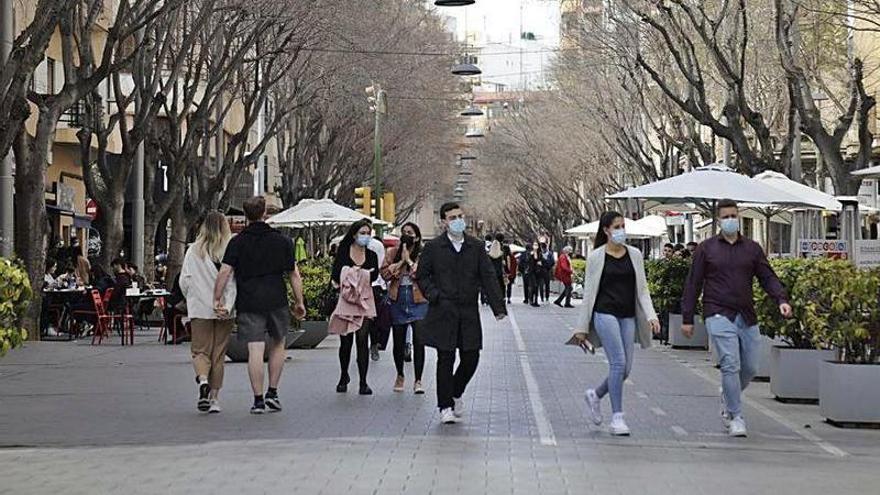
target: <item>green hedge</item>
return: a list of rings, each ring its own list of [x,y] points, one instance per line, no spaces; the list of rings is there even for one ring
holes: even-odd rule
[[[646,275],[649,289],[655,308],[658,312],[666,311],[674,313],[680,311],[680,302],[683,294],[683,290],[690,268],[690,260],[675,257],[670,259],[654,260],[646,261]]]
[[[789,260],[772,260],[771,264],[788,292],[794,315],[790,320],[783,319],[775,302],[768,297],[755,281],[755,305],[762,331],[766,336],[779,336],[793,346],[800,348],[822,348],[833,347],[840,350],[842,361],[853,363],[874,363],[880,360],[880,270],[859,270],[847,261],[824,259],[793,259]]]
[[[573,283],[583,286],[584,281],[585,277],[586,265],[586,259],[572,259],[571,263],[573,274]]]
[[[301,261],[298,265],[303,282],[303,290],[307,313],[306,320],[311,321],[321,321],[329,319],[336,301],[336,293],[331,284],[332,258],[323,257]]]
[[[27,272],[17,264],[7,259],[0,258],[0,358],[11,349],[20,346],[27,337],[27,331],[19,327],[19,318],[27,310],[33,295]]]

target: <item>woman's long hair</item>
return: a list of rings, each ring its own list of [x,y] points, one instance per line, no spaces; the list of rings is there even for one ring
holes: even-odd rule
[[[364,218],[352,224],[339,244],[337,251],[337,256],[347,256],[350,248],[355,242],[358,232],[362,227],[367,226],[372,230],[373,226],[371,220],[367,218]]]
[[[594,249],[604,245],[608,243],[608,237],[604,230],[611,226],[617,218],[622,218],[621,214],[615,211],[608,211],[603,213],[600,219],[597,233],[594,242]]]
[[[221,213],[217,211],[210,211],[205,217],[193,247],[198,255],[203,258],[207,258],[216,263],[221,262],[231,236],[230,228],[225,216]]]
[[[422,235],[419,227],[415,224],[411,222],[407,222],[400,228],[402,229],[408,226],[412,228],[419,240],[418,242],[414,242],[414,244],[410,253],[410,259],[414,262],[418,261],[418,257],[422,248]],[[402,257],[402,245],[399,245],[395,257],[394,262],[399,262]]]

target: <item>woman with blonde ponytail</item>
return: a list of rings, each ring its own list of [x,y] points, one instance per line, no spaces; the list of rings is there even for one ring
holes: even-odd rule
[[[234,321],[232,312],[236,296],[236,287],[233,280],[226,285],[223,309],[215,309],[213,295],[214,286],[231,233],[226,217],[221,212],[213,211],[208,213],[201,227],[196,241],[187,251],[180,276],[180,287],[186,299],[187,317],[190,321],[192,334],[191,351],[199,391],[197,407],[200,412],[217,413],[221,411],[218,395],[223,381],[225,355],[229,336],[232,330]]]

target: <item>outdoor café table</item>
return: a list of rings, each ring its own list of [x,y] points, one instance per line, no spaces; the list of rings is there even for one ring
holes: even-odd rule
[[[125,297],[129,308],[137,308],[140,304],[141,301],[148,300],[154,300],[163,297],[167,297],[171,295],[171,293],[164,289],[150,289],[143,291],[135,291],[131,289],[127,289]],[[138,322],[138,328],[143,331],[143,320]]]
[[[89,288],[85,287],[78,287],[74,288],[43,289],[43,293],[47,300],[47,304],[54,302],[61,305],[61,313],[59,317],[59,330],[66,332],[68,336],[67,340],[73,340],[75,334],[72,330],[71,311],[71,307],[75,302],[83,301],[88,292]],[[51,340],[59,340],[57,339],[48,339]]]

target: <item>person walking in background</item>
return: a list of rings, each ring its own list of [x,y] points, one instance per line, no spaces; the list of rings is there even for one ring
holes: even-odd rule
[[[532,300],[531,295],[532,286],[531,279],[533,275],[531,271],[532,263],[529,262],[532,255],[531,249],[526,248],[519,256],[517,266],[522,279],[524,295],[523,304],[531,304]]]
[[[251,413],[277,412],[282,410],[278,389],[285,358],[286,337],[290,327],[291,317],[285,275],[289,277],[295,301],[293,314],[300,320],[305,316],[302,281],[295,259],[294,246],[291,240],[264,222],[267,217],[265,197],[257,196],[244,201],[243,207],[248,224],[241,232],[229,241],[214,288],[214,307],[218,314],[224,314],[226,287],[234,275],[237,288],[235,304],[238,338],[248,343],[248,372],[254,397]],[[267,392],[263,394],[264,376],[263,362],[267,335],[269,339],[268,365],[269,381]]]
[[[376,314],[375,291],[372,287],[367,294],[362,294],[359,286],[360,278],[365,276],[371,285],[378,279],[380,268],[377,254],[368,247],[372,238],[372,224],[369,219],[363,219],[351,225],[344,237],[340,242],[334,262],[331,277],[333,286],[340,289],[339,300],[335,314],[340,313],[340,308],[345,307],[347,317],[352,321],[361,322],[360,326],[347,324],[344,328],[331,326],[331,332],[340,335],[341,343],[339,351],[339,358],[341,374],[336,389],[337,393],[345,393],[350,382],[349,368],[353,344],[357,344],[357,364],[360,378],[359,395],[369,395],[373,393],[367,382],[367,376],[370,358],[368,341],[371,324],[370,318],[375,319]],[[344,271],[352,275],[348,277],[343,276]]]
[[[231,276],[224,290],[221,307],[214,307],[213,291],[231,235],[229,226],[224,215],[216,210],[207,214],[200,228],[196,241],[187,249],[179,279],[180,289],[186,300],[187,314],[191,327],[191,354],[198,387],[197,409],[203,412],[220,413],[219,394],[223,384],[225,359],[229,336],[233,328],[234,307],[236,296],[236,285]]]
[[[539,276],[540,274],[539,287],[542,302],[548,302],[550,299],[550,284],[556,261],[554,254],[549,248],[547,242],[543,242],[539,244],[541,254]]]
[[[698,243],[697,243],[693,241],[687,243],[686,248],[689,252],[691,256],[693,256],[695,252],[698,245]]]
[[[572,278],[573,272],[569,256],[572,251],[572,246],[565,246],[561,252],[556,263],[555,277],[563,284],[564,288],[557,299],[553,303],[559,307],[571,308],[575,307],[571,303],[571,298],[573,287],[573,282]],[[564,299],[565,305],[561,305]]]
[[[386,347],[388,339],[388,333],[390,329],[382,327],[378,318],[373,318],[370,322],[369,332],[370,352],[370,356],[373,361],[379,361],[380,357],[379,350]],[[380,274],[373,279],[372,286],[377,315],[385,298],[387,283]],[[376,237],[372,237],[368,246],[369,250],[376,254],[378,262],[378,267],[384,266],[385,250],[384,245],[380,239]]]
[[[518,271],[518,263],[516,255],[513,253],[509,244],[505,244],[503,247],[504,253],[504,275],[506,278],[506,293],[507,303],[511,305],[512,292],[516,279]]]
[[[422,236],[418,226],[410,222],[402,226],[399,247],[389,247],[381,273],[388,283],[388,297],[392,303],[391,310],[393,337],[393,355],[397,373],[393,391],[403,392],[405,384],[404,366],[407,347],[406,343],[408,328],[412,327],[412,349],[414,364],[414,393],[418,395],[424,394],[422,383],[425,355],[425,348],[422,336],[421,324],[427,314],[428,304],[419,286],[416,277],[419,259],[422,249]]]
[[[722,200],[717,205],[717,213],[722,233],[705,241],[696,249],[682,297],[683,333],[688,339],[692,336],[696,305],[702,293],[703,314],[706,327],[718,354],[722,378],[721,403],[721,419],[730,436],[744,438],[747,434],[747,427],[742,414],[741,395],[756,375],[758,368],[760,333],[753,301],[753,281],[756,276],[761,286],[776,302],[783,317],[790,318],[792,311],[786,292],[769,263],[760,245],[740,235],[739,208],[733,200]]]
[[[527,268],[529,291],[529,304],[534,307],[540,307],[539,301],[543,294],[541,289],[544,269],[542,263],[541,251],[539,243],[537,241],[532,244],[532,248],[527,258]]]
[[[502,247],[503,235],[498,233],[492,243],[488,252],[489,257],[496,275],[500,290],[504,295],[505,291],[504,260],[504,252]]]
[[[466,410],[463,395],[478,366],[482,337],[478,300],[481,288],[485,293],[496,319],[501,320],[508,314],[491,263],[481,240],[465,235],[466,223],[463,210],[457,203],[446,203],[440,207],[440,217],[446,232],[426,244],[420,260],[417,272],[418,283],[430,303],[424,325],[424,344],[437,349],[437,398],[442,424],[457,423]],[[459,359],[458,369],[453,370],[457,351]]]
[[[670,243],[666,243],[663,247],[662,254],[662,259],[667,260],[673,258],[674,254],[675,248],[674,244]]]
[[[630,430],[624,419],[623,404],[623,385],[632,368],[634,356],[634,345],[637,340],[644,349],[651,346],[651,334],[659,332],[660,327],[647,286],[643,255],[638,249],[626,244],[625,220],[621,214],[612,211],[602,214],[595,239],[594,250],[589,256],[584,286],[584,301],[575,329],[575,338],[586,345],[586,341],[604,348],[609,364],[609,376],[595,389],[588,389],[585,396],[592,421],[598,426],[602,424],[601,399],[606,395],[610,395],[613,415],[609,428],[612,435],[625,436],[630,434]]]

